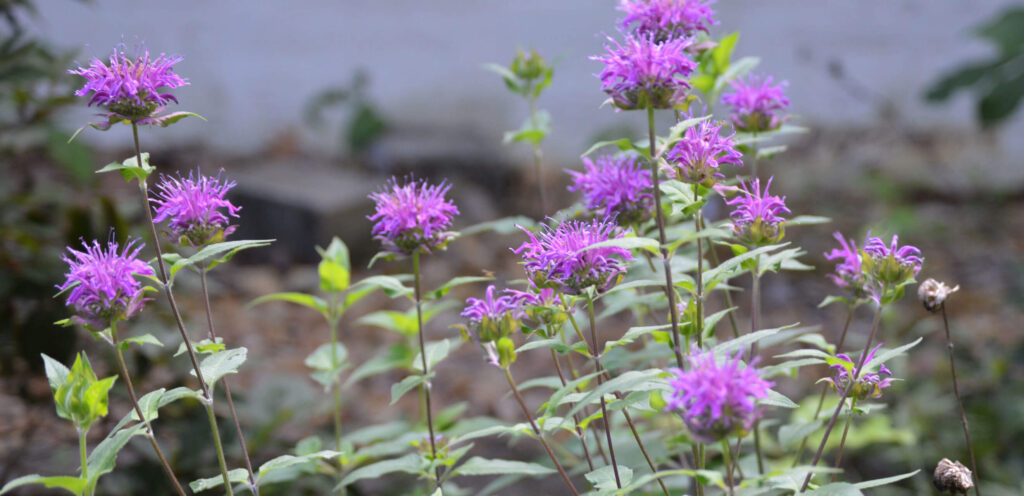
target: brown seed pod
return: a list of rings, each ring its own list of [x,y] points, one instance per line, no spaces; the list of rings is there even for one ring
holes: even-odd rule
[[[959,285],[951,288],[944,283],[931,278],[929,278],[919,285],[918,294],[920,300],[926,309],[931,312],[937,312],[942,306],[949,295],[959,290]]]
[[[972,473],[969,469],[959,462],[950,461],[948,458],[943,458],[938,464],[933,475],[933,483],[940,492],[948,492],[952,494],[962,494],[966,495],[969,489],[973,487]]]

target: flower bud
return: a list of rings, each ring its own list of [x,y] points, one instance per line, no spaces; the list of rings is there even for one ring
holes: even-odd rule
[[[499,359],[499,363],[502,368],[508,368],[516,359],[516,349],[514,341],[506,336],[497,341],[497,350]]]
[[[934,313],[940,310],[949,295],[959,290],[959,285],[951,288],[944,283],[931,278],[929,278],[920,285],[918,291],[918,296],[926,310]]]
[[[972,472],[958,461],[951,461],[947,458],[943,458],[938,464],[933,475],[933,483],[940,492],[948,492],[952,494],[967,494],[968,490],[974,486],[972,478]]]

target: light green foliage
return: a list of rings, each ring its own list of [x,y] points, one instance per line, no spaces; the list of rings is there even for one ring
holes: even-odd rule
[[[58,416],[71,421],[79,431],[87,431],[94,422],[107,415],[109,391],[113,386],[117,376],[109,377],[101,380],[97,378],[85,353],[79,353],[70,371],[51,357],[43,355],[47,375],[56,404]]]

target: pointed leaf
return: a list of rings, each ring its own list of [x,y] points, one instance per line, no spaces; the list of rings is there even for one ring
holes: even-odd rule
[[[200,369],[202,373],[203,379],[211,389],[216,382],[226,375],[237,373],[238,369],[245,361],[247,357],[247,349],[243,347],[213,353],[213,354],[204,358],[200,364]],[[195,375],[195,371],[191,370],[192,375]]]
[[[456,469],[458,475],[468,476],[516,474],[541,476],[553,473],[555,470],[543,465],[513,460],[495,459],[488,459],[477,456],[474,456]]]

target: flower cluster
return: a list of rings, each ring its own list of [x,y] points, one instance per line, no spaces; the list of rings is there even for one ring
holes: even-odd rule
[[[854,295],[859,297],[866,294],[865,279],[862,268],[861,255],[857,248],[856,243],[853,239],[847,239],[838,231],[832,234],[841,246],[823,254],[828,261],[839,260],[835,268],[835,273],[827,275],[838,287],[850,290]]]
[[[690,85],[686,79],[698,65],[688,57],[686,49],[691,45],[690,39],[680,38],[658,42],[651,36],[628,36],[623,45],[609,37],[610,45],[605,45],[606,53],[600,56],[592,56],[591,59],[605,63],[605,68],[597,75],[602,81],[602,90],[609,94],[614,105],[623,110],[654,108],[666,109],[683,102]]]
[[[709,186],[716,180],[725,177],[717,171],[720,166],[725,164],[742,165],[741,155],[733,141],[734,133],[727,135],[721,133],[722,123],[708,120],[704,120],[686,129],[681,139],[667,152],[666,159],[669,165],[665,172],[668,176],[684,182]],[[686,118],[693,118],[691,114]]]
[[[461,315],[470,321],[469,331],[478,341],[489,342],[510,335],[519,328],[518,319],[521,315],[520,305],[513,295],[494,296],[495,286],[491,285],[487,288],[485,299],[471,298],[466,299],[466,306]]]
[[[207,177],[196,171],[195,175],[190,171],[188,178],[162,176],[152,200],[154,207],[154,222],[158,223],[169,219],[170,235],[174,241],[196,247],[220,241],[235,230],[236,226],[229,225],[229,216],[237,218],[240,209],[225,198],[226,193],[236,185],[235,181],[222,180],[220,173],[215,177]]]
[[[881,238],[869,236],[865,243],[863,252],[867,255],[863,260],[863,271],[881,285],[897,286],[913,279],[919,272],[923,263],[920,250],[912,245],[898,246],[898,235],[893,235],[890,244],[886,244]]]
[[[862,369],[859,376],[854,379],[857,365],[847,354],[837,354],[836,358],[842,361],[834,364],[829,367],[836,370],[833,378],[823,379],[832,384],[835,389],[841,393],[847,388],[852,386],[849,396],[860,400],[868,398],[877,398],[881,396],[882,390],[890,386],[893,381],[890,377],[892,373],[884,364],[880,364],[877,372],[868,372]],[[874,358],[877,351],[883,345],[879,344],[872,349],[863,360],[863,368],[867,369],[868,365]]]
[[[786,219],[779,215],[791,212],[785,205],[785,197],[774,196],[767,193],[773,179],[770,178],[762,192],[759,179],[755,178],[749,183],[742,184],[740,189],[743,194],[725,202],[731,206],[737,207],[730,215],[735,233],[740,240],[754,246],[779,242],[785,234],[784,224]]]
[[[756,369],[741,362],[740,353],[719,363],[712,352],[704,352],[694,349],[687,358],[690,365],[690,370],[670,369],[674,377],[669,381],[672,391],[667,401],[666,410],[678,411],[694,438],[703,442],[713,442],[733,434],[743,434],[750,429],[762,413],[756,404],[757,400],[767,397],[771,382],[761,379]]]
[[[96,57],[92,60],[89,67],[79,67],[68,72],[86,78],[86,84],[74,93],[80,97],[93,93],[89,101],[90,106],[94,104],[107,108],[114,116],[141,124],[148,124],[151,117],[170,102],[178,103],[176,96],[165,91],[190,84],[173,71],[173,65],[182,61],[182,57],[162,55],[152,59],[149,50],[144,50],[142,55],[134,58],[127,55],[121,47],[115,49],[109,60],[109,66]]]
[[[529,291],[521,291],[507,288],[505,292],[519,308],[525,325],[532,327],[545,336],[549,338],[546,326],[563,324],[567,319],[567,315],[562,311],[556,308],[556,295],[553,288],[538,288],[530,286]]]
[[[634,259],[629,249],[612,246],[589,248],[595,244],[622,237],[624,233],[618,230],[616,225],[606,220],[595,220],[588,223],[580,221],[565,221],[554,227],[546,226],[537,234],[520,227],[531,239],[512,251],[523,256],[525,268],[531,280],[537,287],[558,289],[564,293],[577,294],[587,287],[593,286],[599,291],[605,290],[614,285],[626,270],[625,261]]]
[[[71,320],[98,330],[103,330],[115,321],[129,318],[141,310],[145,302],[143,286],[134,276],[154,276],[153,269],[137,257],[144,245],[130,239],[120,251],[118,243],[112,240],[104,247],[95,239],[91,245],[83,240],[84,251],[77,251],[68,246],[68,254],[62,257],[69,267],[64,284],[56,286],[62,291],[69,291],[66,304],[74,309],[75,317]]]
[[[731,82],[733,92],[724,94],[721,101],[731,107],[731,118],[736,128],[743,131],[755,132],[773,130],[778,128],[785,119],[778,113],[789,107],[790,103],[783,92],[787,83],[774,84],[774,79],[770,76],[764,77],[752,75],[744,79],[737,79]]]
[[[454,216],[459,214],[458,208],[444,197],[450,188],[446,182],[436,185],[431,185],[424,181],[410,181],[400,185],[393,177],[388,187],[369,196],[375,203],[375,213],[367,218],[375,222],[371,234],[382,243],[386,251],[399,255],[410,255],[420,250],[428,252],[437,248],[443,248],[455,235],[448,231]]]
[[[582,192],[587,208],[598,211],[607,218],[614,219],[621,225],[627,226],[642,222],[650,215],[650,209],[653,203],[651,191],[653,184],[650,172],[644,169],[638,157],[625,155],[598,157],[594,162],[588,158],[583,158],[584,172],[566,171],[572,176],[574,183],[568,187],[569,191]]]
[[[714,0],[621,0],[618,9],[626,14],[621,21],[621,27],[624,32],[631,29],[634,34],[644,36],[652,36],[660,42],[670,38],[687,37],[699,31],[708,32],[710,26],[717,23],[712,19],[714,12],[710,7]]]

